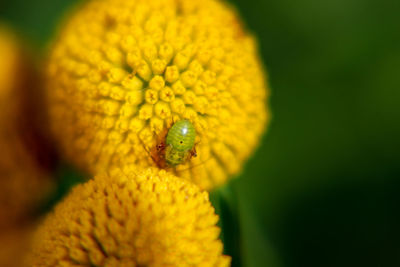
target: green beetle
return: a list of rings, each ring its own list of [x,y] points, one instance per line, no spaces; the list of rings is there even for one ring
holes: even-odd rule
[[[159,167],[166,167],[165,166],[175,167],[180,164],[182,164],[192,157],[196,157],[197,155],[195,148],[195,143],[196,133],[195,129],[193,125],[190,121],[186,120],[180,120],[172,125],[172,126],[168,131],[165,141],[157,145],[157,150],[158,156],[156,162]]]

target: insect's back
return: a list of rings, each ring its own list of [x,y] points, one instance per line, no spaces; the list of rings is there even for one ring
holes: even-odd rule
[[[188,151],[193,149],[195,142],[196,133],[193,125],[190,121],[186,120],[182,120],[177,122],[169,129],[166,140],[166,145],[171,146],[173,150],[184,152]]]

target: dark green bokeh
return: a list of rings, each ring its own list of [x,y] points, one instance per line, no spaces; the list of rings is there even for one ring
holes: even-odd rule
[[[400,1],[379,0],[308,0],[300,1],[278,0],[234,0],[248,27],[259,39],[261,52],[268,69],[272,91],[271,103],[273,120],[260,148],[247,165],[241,177],[229,186],[236,196],[241,235],[242,264],[248,266],[400,266],[400,238],[398,208],[400,204],[400,78]],[[39,49],[43,49],[56,27],[56,23],[66,8],[76,1],[18,0],[5,2],[0,2],[0,18],[8,21],[31,39]]]

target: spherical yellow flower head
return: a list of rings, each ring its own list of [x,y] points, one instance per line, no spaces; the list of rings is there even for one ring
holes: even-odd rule
[[[197,157],[193,157],[175,168],[166,168],[178,176],[191,180],[204,189],[210,189],[223,183],[231,176],[239,172],[244,162],[254,150],[266,125],[267,114],[265,105],[267,94],[263,69],[259,61],[254,39],[244,31],[234,10],[222,2],[210,0],[102,0],[88,2],[67,22],[52,50],[47,70],[50,112],[53,132],[68,158],[83,168],[94,173],[122,163],[133,163],[143,166],[156,165],[150,154],[174,123],[183,119],[189,120],[195,127]]]
[[[33,251],[29,258],[29,266],[172,266],[228,266],[231,258],[222,255],[222,243],[218,238],[220,229],[215,225],[218,219],[209,201],[207,192],[200,191],[198,187],[163,170],[152,168],[139,170],[133,165],[120,169],[115,169],[110,173],[98,176],[84,184],[75,187],[63,202],[57,205],[54,212],[48,216],[35,235],[33,245]]]
[[[0,236],[2,231],[9,227],[15,227],[20,223],[31,216],[34,208],[50,189],[50,177],[44,167],[40,165],[34,152],[35,148],[30,145],[36,142],[33,137],[38,135],[32,131],[36,128],[31,123],[32,113],[27,113],[27,106],[24,105],[27,95],[29,95],[27,85],[33,88],[35,83],[31,78],[33,75],[30,63],[23,52],[17,38],[11,32],[0,25],[0,138]]]

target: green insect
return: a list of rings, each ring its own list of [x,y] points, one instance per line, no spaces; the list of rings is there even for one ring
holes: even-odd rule
[[[186,120],[180,120],[172,125],[172,126],[168,131],[166,136],[165,141],[161,141],[156,148],[157,155],[154,157],[152,157],[159,167],[163,168],[168,167],[175,167],[180,164],[184,163],[192,157],[196,157],[197,155],[195,147],[195,143],[196,133],[195,129],[193,125],[190,121]]]

